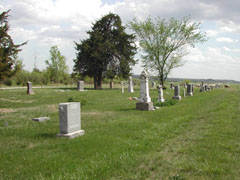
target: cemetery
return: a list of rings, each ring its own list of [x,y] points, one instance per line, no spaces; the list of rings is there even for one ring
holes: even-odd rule
[[[237,140],[239,136],[239,116],[240,89],[239,85],[234,85],[230,88],[214,88],[213,91],[200,92],[200,88],[195,88],[193,96],[183,96],[184,86],[176,86],[172,89],[168,88],[159,94],[159,89],[153,88],[149,85],[148,94],[145,98],[146,102],[161,103],[163,98],[167,101],[177,101],[175,105],[162,106],[158,109],[150,111],[137,110],[136,104],[141,97],[141,89],[146,87],[146,81],[142,79],[144,85],[134,85],[134,92],[127,91],[127,85],[123,94],[121,82],[112,89],[109,88],[109,84],[104,85],[102,90],[94,90],[90,84],[85,84],[86,91],[79,91],[77,86],[70,88],[62,88],[63,91],[57,91],[53,88],[42,88],[34,89],[34,94],[29,95],[27,87],[24,89],[0,90],[0,114],[1,122],[0,127],[1,139],[0,174],[3,179],[70,179],[109,179],[113,178],[126,179],[138,179],[150,177],[171,177],[179,174],[190,179],[196,179],[200,176],[205,178],[224,179],[234,178],[234,173],[238,170],[239,158],[238,154],[239,146]],[[72,118],[77,120],[76,127],[70,128],[75,122],[71,121],[68,129],[65,121]],[[63,136],[76,131],[78,135],[71,139]],[[183,97],[181,101],[171,99],[175,95]],[[71,102],[67,102],[69,98],[79,102],[71,105]],[[43,121],[31,120],[37,117],[42,117]],[[138,97],[138,100],[129,100],[129,97]]]
[[[68,2],[64,0],[47,1],[40,4],[38,0],[33,2],[23,0],[23,2],[8,1],[0,2],[0,153],[0,180],[10,179],[65,180],[71,179],[88,180],[139,180],[146,179],[150,180],[161,179],[167,180],[230,179],[239,179],[240,175],[240,84],[237,80],[239,76],[239,57],[233,55],[240,52],[233,46],[229,48],[220,43],[235,43],[240,41],[225,37],[221,37],[224,31],[235,32],[233,21],[218,21],[214,26],[218,27],[220,31],[201,27],[201,18],[191,19],[191,16],[175,17],[165,12],[168,18],[164,16],[140,18],[137,13],[153,8],[151,3],[143,3],[140,9],[134,9],[140,5],[132,1],[99,1],[88,7],[80,6],[84,2],[76,1]],[[112,13],[108,10],[126,5],[133,10],[126,9],[127,18],[121,19],[120,15]],[[211,42],[202,46],[198,45],[208,41],[210,36]],[[45,48],[50,48],[47,59]],[[219,43],[214,49],[213,40]],[[25,60],[21,56],[27,58],[28,63],[24,64]],[[66,58],[59,50],[67,54]],[[202,2],[201,6],[208,7]],[[106,15],[99,15],[108,11]]]

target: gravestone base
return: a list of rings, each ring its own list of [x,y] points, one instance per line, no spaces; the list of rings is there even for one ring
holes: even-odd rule
[[[38,117],[36,118],[32,118],[33,121],[42,122],[47,121],[45,120],[50,120],[50,118],[48,117]]]
[[[83,130],[79,130],[71,133],[65,134],[57,134],[57,137],[65,137],[71,139],[75,138],[79,136],[81,136],[85,134],[85,131]]]
[[[165,102],[165,99],[163,98],[161,98],[156,101],[163,103]]]
[[[27,91],[27,94],[30,95],[36,94],[32,91]]]
[[[172,99],[181,100],[181,96],[173,96]]]
[[[153,103],[154,102],[137,102],[136,105],[136,109],[139,110],[143,110],[147,111],[154,110]]]
[[[193,96],[193,95],[192,91],[191,93],[187,93],[187,96]]]

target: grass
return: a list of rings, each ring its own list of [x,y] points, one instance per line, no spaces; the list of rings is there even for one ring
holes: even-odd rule
[[[26,89],[6,90],[0,90],[0,179],[105,179],[165,179],[170,180],[197,179],[240,179],[240,113],[240,86],[234,86],[229,89],[215,89],[211,92],[199,93],[199,89],[195,89],[196,94],[192,97],[187,97],[175,104],[168,106],[162,106],[159,110],[148,112],[135,110],[135,101],[130,101],[129,97],[139,97],[139,88],[133,93],[126,92],[122,94],[120,89],[91,90],[79,92],[72,88],[64,89],[64,93],[56,89],[34,89],[35,95],[26,95]],[[81,109],[82,128],[86,131],[85,135],[71,140],[55,137],[59,133],[58,110],[58,103],[67,102],[70,98],[85,102]],[[30,119],[40,116],[50,116],[50,120],[43,123],[34,122]],[[170,101],[173,91],[168,89],[163,96]],[[157,89],[150,89],[150,97],[157,99]]]

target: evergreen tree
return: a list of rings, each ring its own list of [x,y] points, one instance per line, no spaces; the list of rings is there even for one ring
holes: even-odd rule
[[[92,30],[87,32],[90,38],[81,41],[81,43],[76,43],[77,57],[74,61],[75,62],[74,71],[79,73],[83,76],[87,75],[94,78],[94,89],[102,89],[102,80],[106,75],[106,73],[111,74],[112,78],[116,75],[127,77],[131,70],[131,66],[135,65],[135,61],[133,58],[136,52],[136,48],[134,42],[135,36],[127,34],[119,16],[111,13],[106,15],[99,20],[93,25]]]
[[[25,44],[26,44],[26,42],[22,44],[16,45],[14,44],[12,39],[10,35],[8,34],[9,28],[8,20],[10,10],[3,12],[0,15],[0,82],[1,82],[5,79],[10,77],[16,73],[18,68],[13,68],[15,67],[13,66],[18,64],[17,60],[19,60],[16,58],[19,51],[21,51],[20,47]]]

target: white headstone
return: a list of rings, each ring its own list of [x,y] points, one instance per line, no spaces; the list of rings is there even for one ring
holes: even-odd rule
[[[134,92],[133,87],[132,77],[130,76],[129,75],[128,88],[128,92],[132,92],[130,93]]]
[[[84,130],[81,130],[81,120],[80,103],[78,102],[70,102],[68,103],[60,103],[59,106],[59,116],[60,134],[57,135],[60,136],[72,138],[73,138],[84,134]]]
[[[78,91],[84,91],[84,81],[78,81],[77,88]]]
[[[148,75],[146,71],[142,71],[141,75],[140,76],[140,97],[138,98],[138,102],[136,104],[136,109],[143,110],[151,110],[155,109],[153,107],[153,102],[151,102],[151,97],[149,95],[148,79]]]
[[[33,90],[32,89],[32,83],[31,82],[27,82],[27,94],[32,95],[30,94],[34,94]]]
[[[163,96],[163,90],[162,85],[159,85],[158,88],[158,102],[165,102],[165,100]]]
[[[146,71],[142,71],[141,75],[140,76],[140,96],[138,101],[141,102],[151,102],[151,97],[149,95],[148,79],[148,75]]]
[[[123,94],[124,92],[124,83],[125,82],[121,81],[121,88]]]

